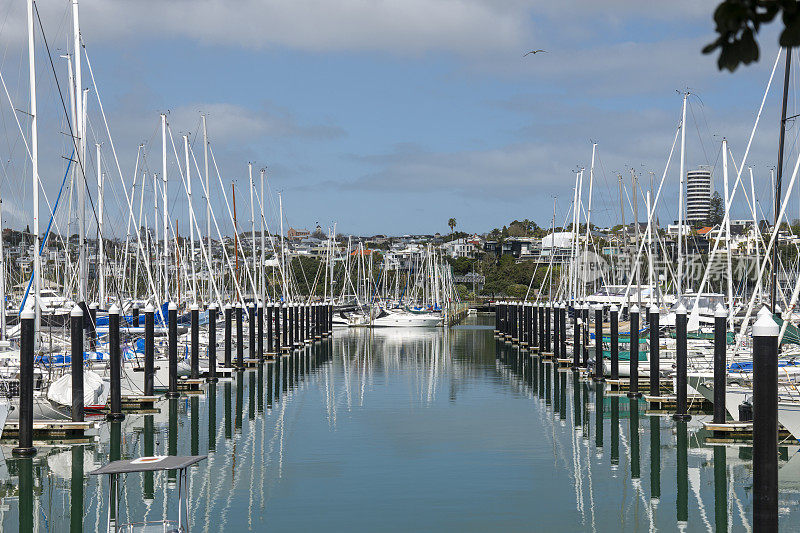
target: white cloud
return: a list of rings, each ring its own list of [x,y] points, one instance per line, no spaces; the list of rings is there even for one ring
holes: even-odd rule
[[[145,36],[165,39],[186,38],[206,44],[260,49],[278,46],[313,52],[342,51],[384,51],[402,54],[444,50],[461,54],[519,47],[528,29],[527,7],[522,3],[480,0],[213,0],[81,0],[80,7],[82,32],[87,43],[91,44],[123,38],[139,39]],[[69,22],[67,2],[60,4],[43,4],[40,9],[51,21],[56,17]],[[13,9],[8,27],[24,30],[24,9]],[[12,35],[19,39],[25,34],[15,30]]]

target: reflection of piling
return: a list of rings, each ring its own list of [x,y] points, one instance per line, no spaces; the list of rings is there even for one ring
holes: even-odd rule
[[[688,494],[689,490],[688,475],[688,445],[687,424],[686,420],[680,420],[676,423],[677,443],[677,485],[676,516],[678,524],[685,531],[688,519]],[[754,528],[758,531],[758,527]]]
[[[71,453],[71,458],[72,462],[71,467],[70,500],[70,531],[83,531],[83,526],[84,488],[83,484],[84,478],[84,446],[72,446]]]
[[[660,432],[660,417],[656,416],[650,416],[650,470],[651,492],[651,499],[656,500],[660,499],[660,473],[661,469],[660,456],[661,441]]]
[[[19,532],[25,532],[34,531],[33,527],[35,514],[34,513],[34,493],[33,460],[31,457],[17,460],[19,487],[19,494],[18,498],[19,506],[18,520]]]
[[[208,391],[208,447],[210,451],[215,451],[216,447],[217,426],[216,423],[216,401],[217,387],[216,383],[213,382],[209,384]]]
[[[714,446],[714,479],[715,501],[715,521],[716,531],[728,531],[728,496],[727,485],[726,448],[723,446]]]
[[[631,477],[634,479],[640,479],[640,448],[639,425],[639,399],[633,396],[629,401],[630,440],[631,448]]]

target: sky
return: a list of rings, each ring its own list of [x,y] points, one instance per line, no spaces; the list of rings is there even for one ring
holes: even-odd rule
[[[224,197],[235,182],[240,231],[251,227],[247,163],[267,173],[266,216],[271,230],[278,231],[277,194],[281,194],[286,226],[335,228],[338,233],[367,235],[448,232],[447,219],[456,217],[458,231],[485,232],[516,219],[530,219],[545,227],[568,220],[577,169],[586,168],[583,198],[585,211],[593,142],[597,144],[594,172],[592,221],[603,227],[620,222],[619,175],[630,198],[633,170],[643,191],[658,188],[680,120],[683,91],[690,90],[686,132],[686,166],[712,165],[716,189],[723,190],[721,143],[727,137],[734,160],[739,165],[777,54],[777,27],[761,31],[761,61],[732,73],[717,71],[715,57],[701,54],[702,47],[714,39],[713,1],[564,0],[557,2],[514,0],[238,0],[81,0],[81,30],[120,165],[120,178],[85,61],[83,87],[89,88],[87,182],[93,206],[97,199],[94,143],[101,143],[101,171],[106,173],[104,220],[114,235],[123,235],[128,214],[122,187],[130,189],[135,168],[147,174],[143,211],[153,224],[152,174],[161,174],[160,114],[165,112],[183,165],[182,134],[189,134],[194,154],[202,170],[201,112],[207,116],[208,134],[223,184],[212,184],[211,199],[223,233],[230,224]],[[38,7],[53,63],[52,67],[37,21],[36,58],[41,177],[47,200],[40,204],[47,215],[59,191],[71,145],[59,88],[68,105],[66,61],[58,56],[72,51],[70,1],[52,0]],[[7,96],[0,103],[3,224],[18,228],[31,222],[30,164]],[[0,65],[14,109],[28,109],[27,36],[24,1],[0,0]],[[746,164],[753,167],[755,193],[766,215],[771,201],[770,169],[776,165],[780,90],[784,73],[780,63]],[[187,232],[189,212],[176,157],[168,141],[169,216]],[[661,222],[677,219],[679,145],[671,160],[656,211]],[[788,131],[787,174],[791,173],[797,154],[793,121]],[[196,180],[194,202],[199,226],[205,227],[204,197]],[[737,219],[751,216],[740,190],[732,208]],[[66,198],[57,211],[62,226],[72,220]],[[30,117],[17,112],[27,136]],[[794,86],[790,92],[790,112],[797,107]],[[793,202],[790,217],[798,216],[799,202]],[[731,160],[731,187],[737,173]],[[522,57],[533,48],[547,51]],[[623,215],[631,221],[630,204]]]

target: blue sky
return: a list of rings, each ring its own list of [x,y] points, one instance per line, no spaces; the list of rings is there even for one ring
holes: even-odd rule
[[[713,1],[650,2],[567,0],[561,2],[468,0],[298,0],[294,2],[242,0],[81,1],[82,31],[98,82],[125,178],[131,180],[138,143],[145,142],[150,172],[160,172],[159,112],[168,111],[173,134],[198,132],[200,111],[207,113],[210,138],[226,185],[235,180],[239,205],[248,206],[246,166],[251,160],[257,169],[267,165],[271,191],[282,191],[287,223],[297,226],[336,225],[339,232],[361,234],[445,233],[449,216],[457,217],[459,230],[483,232],[517,218],[549,225],[556,195],[558,226],[571,203],[575,168],[589,166],[592,139],[598,143],[594,218],[599,225],[618,223],[618,171],[629,184],[631,166],[645,183],[663,171],[680,114],[681,90],[688,87],[694,94],[687,126],[687,165],[717,164],[721,138],[726,135],[736,158],[740,160],[777,51],[775,30],[761,32],[762,60],[733,74],[716,72],[715,58],[701,55],[702,46],[713,39]],[[64,126],[48,63],[38,39],[43,180],[48,196],[55,196],[63,174]],[[24,4],[5,0],[0,3],[3,72],[17,108],[27,106]],[[776,159],[779,71],[749,160],[764,210],[769,203],[769,171]],[[39,6],[52,48],[69,49],[69,2],[60,0]],[[659,215],[662,221],[677,218],[678,156],[671,166]],[[23,206],[30,194],[14,182],[12,168],[6,168],[0,188]],[[171,217],[184,220],[187,211],[181,190],[171,188]],[[4,160],[17,159],[16,169],[25,171],[19,146],[8,140],[0,148]],[[4,205],[4,223],[14,225],[26,219],[26,212]],[[2,117],[7,139],[16,134],[6,100]],[[98,109],[90,103],[90,122],[101,127]],[[112,174],[110,149],[103,143],[106,171]],[[543,47],[548,53],[522,58],[526,50]],[[170,154],[168,175],[177,176],[178,167]],[[109,196],[107,211],[119,213],[119,205]],[[744,201],[735,203],[736,216],[745,216]],[[61,83],[65,84],[65,67],[59,64]],[[795,157],[793,130],[789,158]],[[721,188],[721,171],[714,172]]]

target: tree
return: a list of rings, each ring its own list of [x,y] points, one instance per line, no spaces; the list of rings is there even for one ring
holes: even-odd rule
[[[454,230],[454,227],[455,229],[457,223],[455,218],[449,218],[448,222],[448,226],[450,227],[451,234]]]
[[[741,64],[747,65],[759,60],[759,49],[756,38],[762,24],[771,23],[780,12],[784,27],[779,38],[780,47],[792,47],[800,45],[800,4],[795,0],[723,0],[716,8],[713,16],[716,26],[717,39],[703,48],[703,54],[709,54],[720,48],[717,62],[719,70],[726,69],[732,72]]]
[[[722,223],[724,216],[724,209],[723,200],[718,191],[715,191],[710,200],[709,210],[709,214],[706,220],[706,225],[713,227]]]

